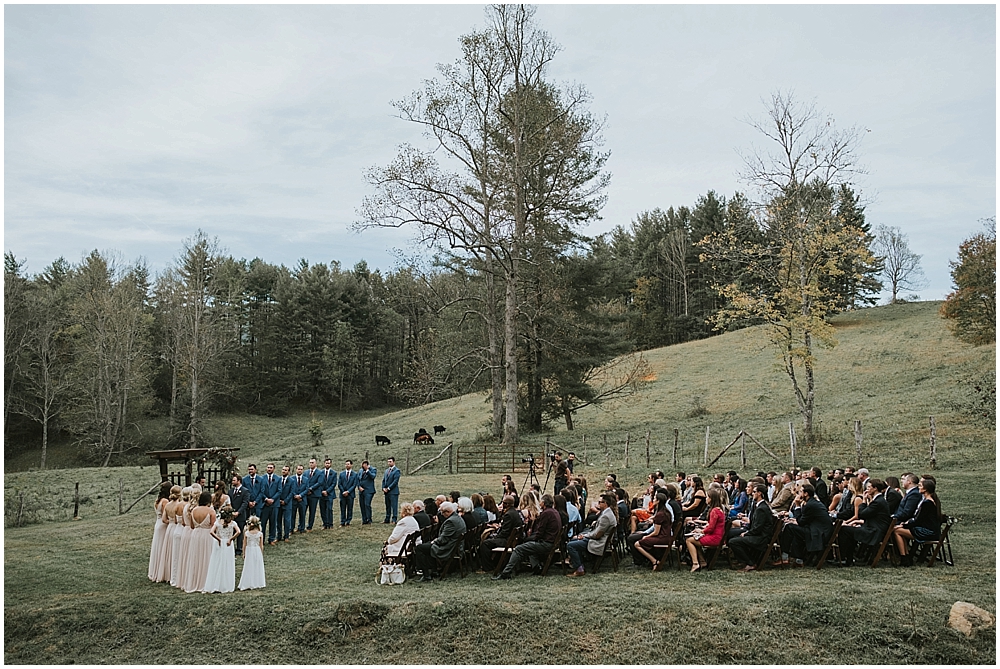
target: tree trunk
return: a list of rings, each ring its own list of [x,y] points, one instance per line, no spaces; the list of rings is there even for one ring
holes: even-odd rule
[[[562,407],[566,426],[568,431],[573,431],[574,427],[573,425],[572,412],[570,408],[570,404],[568,398],[564,397],[562,400]]]
[[[516,351],[517,335],[517,298],[516,294],[518,265],[516,255],[519,249],[519,244],[515,241],[512,245],[511,270],[506,282],[506,290],[504,324],[505,362],[505,375],[506,379],[505,398],[506,409],[503,439],[503,444],[516,444],[518,437],[518,406],[517,402],[518,382],[518,376]]]
[[[486,263],[486,293],[487,307],[485,311],[487,317],[488,349],[488,360],[490,368],[492,395],[492,435],[496,438],[502,437],[504,413],[503,388],[503,370],[501,364],[499,325],[497,317],[495,279],[492,257],[487,254]]]

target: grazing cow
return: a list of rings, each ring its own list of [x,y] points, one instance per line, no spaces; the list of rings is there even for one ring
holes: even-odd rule
[[[442,425],[435,425],[433,428],[434,432],[434,436],[437,436],[442,433],[446,431],[446,427]]]
[[[425,432],[421,433],[416,433],[414,436],[414,444],[429,444],[433,445],[434,441],[430,434]]]
[[[380,435],[375,435],[375,442],[377,446],[387,445],[391,444],[391,441],[388,437]]]

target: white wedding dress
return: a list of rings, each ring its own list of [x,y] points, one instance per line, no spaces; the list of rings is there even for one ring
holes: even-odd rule
[[[210,559],[208,573],[202,592],[232,592],[235,588],[235,545],[231,543],[227,545],[234,535],[235,522],[230,522],[228,526],[224,526],[221,519],[215,523],[215,531],[222,541],[214,545]]]
[[[265,587],[266,583],[262,551],[263,535],[258,529],[246,533],[244,540],[244,562],[240,582],[238,588],[242,590]]]

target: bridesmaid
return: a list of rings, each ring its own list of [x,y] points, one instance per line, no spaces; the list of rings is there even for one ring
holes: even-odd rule
[[[161,518],[166,527],[160,549],[158,581],[169,582],[171,577],[173,539],[176,529],[174,509],[181,492],[180,486],[175,485],[170,488],[170,494],[168,500],[163,506]]]
[[[197,501],[198,506],[189,514],[194,525],[188,549],[188,560],[185,567],[184,588],[185,592],[194,592],[202,590],[206,582],[214,541],[211,535],[212,528],[216,521],[216,511],[211,507],[212,495],[208,490],[200,493]]]
[[[186,571],[188,562],[190,541],[193,527],[190,517],[190,513],[193,507],[192,500],[196,501],[194,486],[185,488],[182,492],[182,504],[180,508],[181,526],[178,553],[178,566],[176,587],[184,589]]]
[[[158,497],[154,504],[154,508],[156,512],[156,519],[153,530],[153,534],[148,565],[148,578],[155,582],[162,580],[160,576],[162,572],[162,548],[167,527],[162,517],[164,507],[169,500],[169,496],[171,485],[168,480],[161,484]]]

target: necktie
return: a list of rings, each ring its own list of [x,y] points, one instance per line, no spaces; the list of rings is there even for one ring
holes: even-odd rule
[[[268,476],[268,481],[269,485],[273,483],[273,476],[271,475]]]
[[[301,475],[297,475],[297,483],[300,484],[301,484]]]

